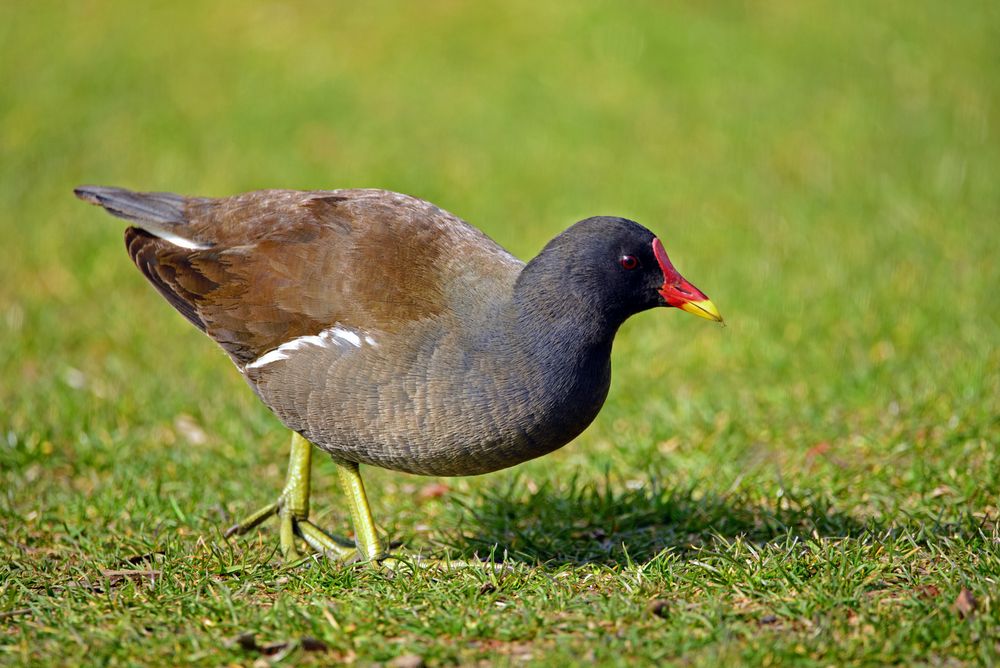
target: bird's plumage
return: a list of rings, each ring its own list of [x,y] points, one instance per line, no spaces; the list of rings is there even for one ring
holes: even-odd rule
[[[665,303],[655,290],[665,281],[651,244],[655,236],[637,223],[614,217],[584,220],[557,237],[527,266],[469,224],[423,200],[383,190],[259,191],[222,199],[187,198],[165,193],[137,193],[115,188],[81,187],[78,196],[132,222],[125,235],[129,255],[145,276],[178,311],[221,345],[262,399],[286,425],[343,462],[363,463],[422,474],[463,475],[493,471],[548,452],[573,439],[593,420],[605,399],[610,382],[610,346],[620,323],[635,312]],[[623,256],[636,258],[637,271],[623,270]]]

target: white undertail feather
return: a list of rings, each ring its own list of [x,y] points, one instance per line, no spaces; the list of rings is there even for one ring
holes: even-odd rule
[[[197,242],[176,233],[177,229],[184,229],[187,225],[188,221],[185,215],[185,197],[172,193],[147,193],[135,192],[122,188],[99,186],[80,186],[74,190],[75,194],[86,202],[104,207],[111,214],[129,221],[132,225],[154,236],[181,248],[189,250],[205,250],[212,245]]]
[[[179,236],[171,232],[161,229],[153,229],[149,226],[145,227],[136,223],[136,226],[153,235],[176,246],[186,249],[193,250],[201,250],[209,248],[209,245],[201,244]]]

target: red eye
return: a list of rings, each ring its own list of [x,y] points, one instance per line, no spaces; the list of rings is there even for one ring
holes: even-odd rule
[[[623,268],[627,270],[632,270],[636,269],[639,265],[638,259],[634,256],[629,255],[625,255],[620,258],[620,263]]]

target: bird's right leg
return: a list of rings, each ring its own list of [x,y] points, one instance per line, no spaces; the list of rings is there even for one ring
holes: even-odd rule
[[[396,568],[404,564],[413,567],[433,568],[444,570],[469,567],[481,563],[457,560],[428,558],[418,554],[410,554],[387,551],[387,543],[380,535],[373,518],[371,509],[357,463],[336,461],[340,481],[350,509],[354,529],[357,558],[361,561],[375,563],[390,568]]]
[[[380,537],[372,515],[371,509],[357,463],[349,462],[337,462],[338,472],[342,488],[348,501],[353,523],[358,556],[363,561],[372,561],[379,562],[386,558],[387,554],[384,543]]]

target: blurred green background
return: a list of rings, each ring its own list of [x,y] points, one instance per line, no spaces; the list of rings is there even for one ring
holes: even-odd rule
[[[9,609],[32,600],[34,624],[13,617],[0,641],[8,656],[26,658],[36,647],[81,646],[53,629],[67,624],[33,592],[93,567],[177,540],[171,559],[203,543],[229,517],[268,501],[280,487],[287,435],[252,395],[224,356],[156,295],[126,258],[121,241],[123,225],[72,198],[72,187],[85,183],[219,196],[257,188],[379,187],[419,195],[477,225],[526,260],[572,221],[594,214],[627,215],[661,235],[677,267],[716,302],[728,326],[720,329],[675,311],[645,313],[625,324],[614,349],[614,383],[607,407],[590,430],[569,447],[509,473],[450,481],[450,494],[412,510],[413,486],[426,483],[398,473],[368,472],[377,518],[410,545],[433,545],[470,518],[470,507],[490,508],[492,490],[511,488],[512,516],[531,515],[538,487],[552,486],[554,499],[574,475],[584,485],[637,489],[658,480],[697,499],[720,499],[721,515],[676,536],[670,522],[654,522],[650,539],[616,535],[612,562],[624,561],[621,543],[648,561],[662,550],[750,532],[765,541],[780,534],[785,520],[806,533],[827,521],[820,514],[778,521],[765,531],[754,520],[719,530],[735,514],[780,513],[785,495],[821,505],[846,523],[826,528],[833,537],[847,534],[846,522],[900,528],[983,521],[995,533],[1000,467],[1000,5],[994,2],[7,3],[0,7],[0,468],[3,548],[16,564],[0,586],[0,599]],[[773,646],[748,636],[734,647],[711,634],[695,655],[708,661],[734,654],[757,659],[800,642],[819,660],[919,655],[934,643],[907,638],[838,653],[845,640],[795,633]],[[525,560],[590,563],[594,558],[586,539],[524,548]],[[483,520],[460,538],[507,543],[515,553],[524,536]],[[480,656],[436,651],[432,639],[406,628],[407,645],[452,662]],[[317,506],[336,499],[331,467],[318,465]],[[131,624],[73,606],[76,624]],[[878,628],[919,627],[919,619],[876,616]],[[673,657],[611,644],[599,655]],[[182,630],[184,652],[214,631]],[[97,630],[81,631],[88,646],[111,654]],[[363,660],[386,660],[372,647],[353,646]],[[994,566],[963,574],[969,584],[984,580]],[[683,619],[668,627],[678,637],[694,637]],[[328,523],[340,529],[347,517],[334,505]],[[938,639],[942,657],[965,641]]]

